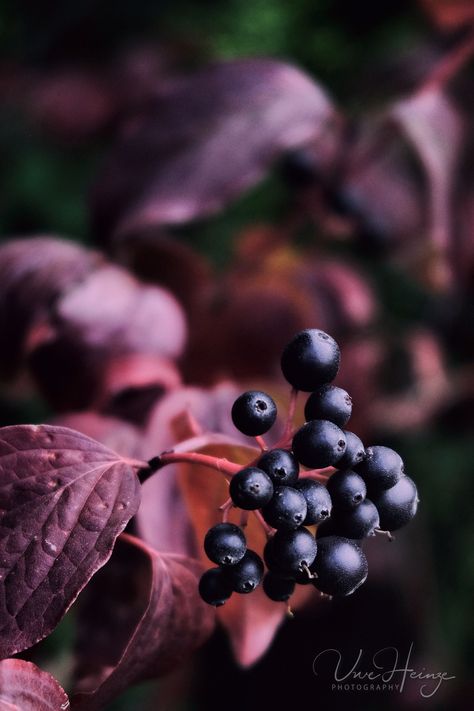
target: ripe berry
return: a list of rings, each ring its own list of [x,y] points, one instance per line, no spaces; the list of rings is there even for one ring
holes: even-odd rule
[[[281,449],[273,449],[263,454],[258,463],[258,467],[264,471],[272,480],[275,485],[280,485],[291,486],[295,484],[298,478],[299,468],[298,462],[295,458],[289,451]]]
[[[230,483],[229,490],[230,495],[235,506],[247,510],[254,510],[260,508],[269,502],[273,495],[274,488],[271,480],[265,472],[255,467],[248,467],[243,469],[234,475]]]
[[[296,433],[293,439],[292,448],[296,457],[300,463],[307,467],[314,468],[323,468],[334,464],[344,454],[346,446],[345,436],[342,430],[335,424],[327,420],[311,420],[302,426]]]
[[[369,499],[365,499],[356,507],[351,510],[334,513],[328,523],[318,527],[317,535],[318,539],[330,535],[342,536],[351,539],[361,539],[375,534],[375,529],[379,528],[380,524],[379,515],[375,506]]]
[[[264,571],[264,567],[263,562],[260,557],[253,550],[247,550],[244,556],[236,565],[226,568],[225,572],[232,588],[236,593],[246,594],[252,592],[260,583],[262,579]]]
[[[295,585],[295,581],[289,578],[282,577],[272,572],[268,572],[263,579],[263,590],[270,599],[277,602],[282,602],[287,601],[294,591]]]
[[[367,578],[368,568],[366,557],[360,547],[352,540],[337,536],[329,536],[318,540],[318,552],[314,563],[312,567],[318,576],[314,581],[315,588],[327,594],[345,596],[354,592]]]
[[[364,460],[366,455],[364,445],[358,436],[351,432],[343,430],[346,438],[346,449],[342,457],[336,462],[335,466],[339,469],[351,469]]]
[[[382,446],[374,446],[366,448],[366,458],[355,469],[365,480],[369,493],[377,492],[390,488],[396,484],[404,473],[404,468],[403,461],[398,453],[388,447]]]
[[[307,513],[307,506],[305,498],[301,492],[294,488],[286,486],[280,486],[275,488],[274,495],[268,504],[262,508],[262,514],[266,522],[271,526],[277,529],[296,529],[302,524],[306,517]]]
[[[201,577],[199,583],[199,592],[202,599],[207,603],[216,606],[222,606],[230,597],[232,593],[232,586],[228,580],[224,569],[218,568],[213,568],[206,571]]]
[[[288,343],[283,352],[281,362],[281,367],[285,378],[295,389],[310,392],[333,380],[338,372],[340,360],[340,350],[334,339],[324,332],[318,329],[307,329],[300,332]]]
[[[274,561],[280,572],[287,574],[292,574],[297,572],[303,570],[305,566],[310,566],[316,556],[317,546],[314,536],[305,528],[301,528],[293,531],[279,530],[275,535],[271,541],[271,549],[269,552],[269,558]]]
[[[231,413],[233,423],[238,430],[244,434],[250,436],[258,436],[267,432],[275,422],[277,414],[277,410],[274,400],[267,394],[260,391],[247,391],[238,397],[234,402]]]
[[[242,530],[237,526],[231,523],[221,523],[212,527],[207,533],[204,540],[204,548],[207,555],[212,562],[223,566],[234,565],[242,559],[246,551],[246,539]]]
[[[351,470],[340,470],[331,475],[327,483],[327,488],[335,509],[346,510],[355,508],[365,499],[367,492],[365,483],[361,476]]]
[[[419,502],[417,490],[415,483],[407,476],[402,476],[400,480],[392,487],[382,492],[374,498],[374,503],[379,513],[380,519],[380,526],[383,530],[394,531],[404,526],[415,516]]]
[[[296,483],[295,488],[302,493],[305,498],[307,506],[307,515],[302,525],[311,525],[320,523],[329,517],[331,513],[332,504],[328,489],[324,485],[309,478],[303,478]]]
[[[305,410],[305,418],[307,421],[317,419],[328,420],[342,428],[349,421],[352,411],[352,400],[348,393],[343,389],[333,385],[324,385],[310,395],[306,403]]]

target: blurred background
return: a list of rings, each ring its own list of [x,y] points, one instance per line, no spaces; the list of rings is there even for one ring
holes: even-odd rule
[[[417,519],[386,549],[384,540],[369,541],[369,581],[350,599],[306,607],[282,627],[268,653],[248,671],[238,668],[222,630],[188,663],[168,678],[132,688],[108,707],[108,711],[139,709],[201,710],[305,707],[343,709],[471,709],[474,690],[472,677],[474,565],[472,412],[474,403],[473,336],[474,215],[473,104],[474,4],[468,0],[418,0],[346,3],[341,0],[201,0],[121,0],[117,2],[21,1],[0,6],[0,138],[1,162],[0,227],[2,239],[43,237],[37,248],[25,246],[29,268],[11,267],[19,257],[0,250],[1,425],[45,421],[91,410],[143,429],[158,401],[181,383],[208,388],[224,380],[281,384],[278,368],[280,349],[297,330],[314,325],[328,331],[342,344],[343,364],[338,380],[354,397],[353,429],[368,444],[384,443],[399,450],[419,488],[421,503]],[[96,304],[111,297],[121,283],[83,294],[93,302],[56,301],[66,290],[55,282],[46,299],[43,284],[50,279],[48,255],[59,262],[55,239],[78,244],[81,251],[64,258],[63,272],[83,263],[117,264],[135,274],[142,289],[155,284],[174,298],[154,324],[164,335],[152,346],[134,333],[119,356],[153,356],[153,364],[112,368],[120,349],[95,312]],[[361,647],[372,653],[389,645],[406,652],[413,641],[417,668],[454,675],[431,699],[421,699],[416,684],[402,693],[331,692],[329,677],[314,677],[311,666],[318,651],[335,646],[348,659]],[[74,609],[51,637],[30,654],[67,685],[76,626]],[[44,312],[54,304],[56,310],[45,331]]]

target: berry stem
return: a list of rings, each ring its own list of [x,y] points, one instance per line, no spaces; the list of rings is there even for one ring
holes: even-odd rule
[[[219,508],[219,509],[222,513],[222,522],[227,524],[228,520],[230,511],[233,507],[233,502],[231,498],[229,497]]]
[[[256,435],[255,439],[261,450],[263,452],[268,450],[268,446],[266,445],[265,441],[261,435],[257,436]]]
[[[264,530],[266,534],[267,538],[271,538],[274,535],[274,531],[275,532],[273,528],[267,524],[259,510],[253,510],[252,512]]]
[[[180,463],[188,463],[199,464],[213,469],[227,476],[232,476],[237,472],[242,469],[243,465],[231,462],[225,458],[220,458],[210,455],[203,454],[196,452],[185,452],[169,451],[162,454],[150,461],[149,465],[155,471],[169,464]]]

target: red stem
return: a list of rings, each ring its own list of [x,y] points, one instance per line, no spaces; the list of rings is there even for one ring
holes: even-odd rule
[[[243,465],[232,462],[224,458],[218,458],[214,456],[193,452],[165,452],[159,456],[160,466],[164,466],[168,464],[177,463],[191,463],[203,465],[218,471],[228,476],[232,476],[243,468]]]
[[[255,439],[261,450],[263,452],[268,450],[268,446],[266,445],[265,441],[262,436],[256,436]]]
[[[259,510],[253,510],[252,512],[264,530],[268,538],[272,537],[275,532],[275,530],[267,524]]]

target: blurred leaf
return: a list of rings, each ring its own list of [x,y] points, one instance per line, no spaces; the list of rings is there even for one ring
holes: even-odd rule
[[[7,659],[0,662],[0,711],[66,711],[69,707],[68,697],[57,681],[49,674],[41,670],[32,663],[19,659]]]
[[[129,686],[143,680],[159,677],[183,662],[184,658],[201,645],[212,632],[215,616],[213,608],[203,603],[198,594],[198,576],[201,570],[198,562],[183,556],[158,553],[138,539],[124,534],[119,540],[111,560],[87,589],[80,612],[80,634],[77,651],[78,658],[76,694],[71,702],[74,709],[98,710]]]

